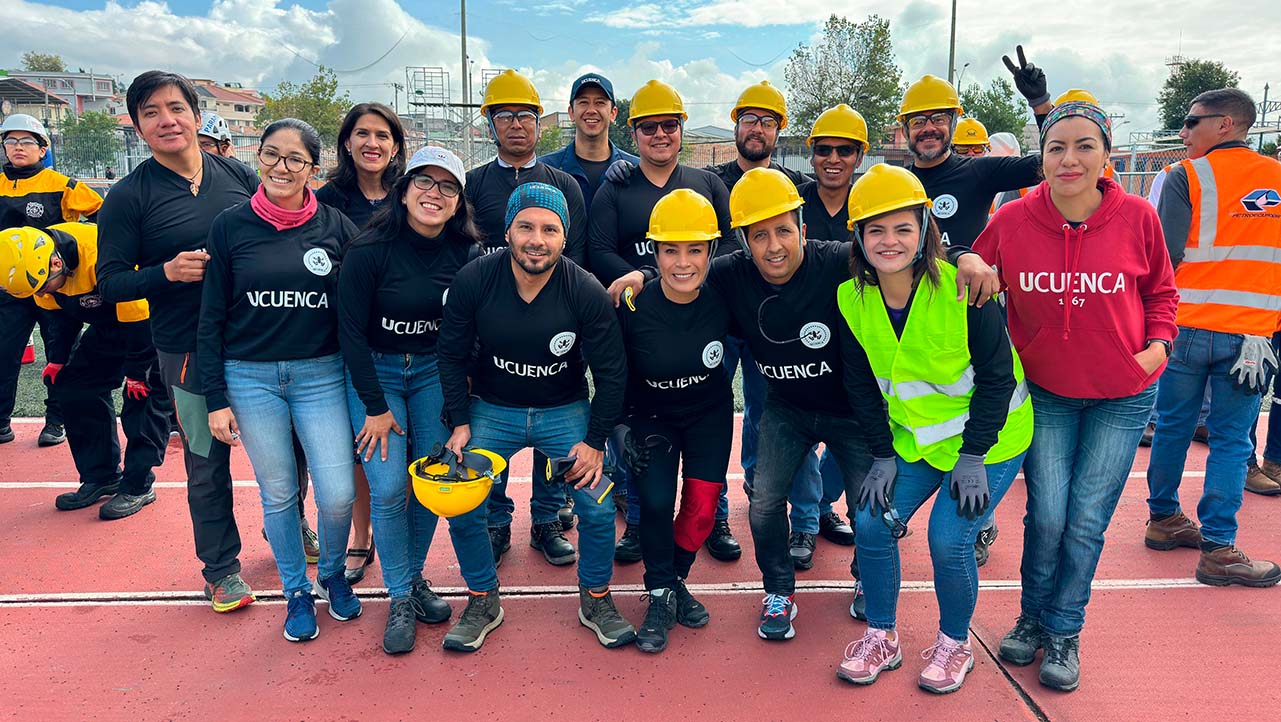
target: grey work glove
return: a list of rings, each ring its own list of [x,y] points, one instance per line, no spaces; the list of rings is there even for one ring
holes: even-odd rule
[[[1019,63],[1017,67],[1008,56],[1002,56],[1003,62],[1012,75],[1017,89],[1026,99],[1030,106],[1034,107],[1049,101],[1046,77],[1044,71],[1027,61],[1022,46],[1018,44],[1016,51]]]
[[[977,519],[985,513],[990,503],[991,496],[985,466],[985,457],[968,454],[960,454],[957,462],[951,473],[951,480],[949,489],[952,499],[956,500],[958,514],[972,520]]]
[[[1263,392],[1271,376],[1278,368],[1278,359],[1268,338],[1246,335],[1243,339],[1241,350],[1229,372],[1229,377],[1235,377],[1236,384],[1253,392]]]
[[[876,516],[880,516],[891,508],[893,486],[897,473],[897,457],[888,458],[874,458],[872,464],[859,489],[858,508],[862,509],[870,503],[872,512]]]
[[[619,159],[609,165],[604,174],[606,179],[616,184],[623,185],[628,184],[630,178],[638,166],[624,159]]]

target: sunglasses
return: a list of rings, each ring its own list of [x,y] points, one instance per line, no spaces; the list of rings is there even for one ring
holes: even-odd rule
[[[966,156],[984,156],[987,152],[987,147],[982,145],[974,145],[966,146],[958,145],[953,147],[953,152]]]
[[[660,127],[666,135],[670,135],[675,133],[680,129],[681,123],[678,119],[668,119],[661,121],[642,121],[635,124],[635,130],[645,136],[654,136]]]
[[[882,522],[890,531],[893,538],[898,539],[904,538],[908,532],[908,528],[895,509],[892,508],[885,511],[881,516]]]
[[[1216,118],[1227,117],[1226,114],[1206,114],[1202,115],[1190,115],[1186,116],[1183,122],[1184,128],[1191,129],[1195,127],[1201,120],[1209,118]]]
[[[438,181],[429,175],[423,174],[413,175],[412,182],[417,189],[428,191],[436,187],[442,196],[453,198],[458,196],[462,189],[458,183],[448,180]]]
[[[818,144],[813,147],[813,154],[818,157],[829,157],[834,151],[840,158],[848,158],[856,154],[859,149],[857,145],[850,144],[837,146],[825,144]]]

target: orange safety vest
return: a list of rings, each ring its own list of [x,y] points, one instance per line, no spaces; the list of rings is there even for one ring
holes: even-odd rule
[[[1214,150],[1201,158],[1180,161],[1188,176],[1192,216],[1184,255],[1175,276],[1180,295],[1176,321],[1178,325],[1227,333],[1269,337],[1281,327],[1281,163],[1243,147]]]

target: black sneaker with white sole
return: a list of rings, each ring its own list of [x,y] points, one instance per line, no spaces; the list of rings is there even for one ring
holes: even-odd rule
[[[458,621],[443,638],[443,649],[464,652],[474,652],[481,648],[488,634],[502,624],[504,614],[500,601],[499,590],[495,588],[486,592],[469,592],[468,602]]]

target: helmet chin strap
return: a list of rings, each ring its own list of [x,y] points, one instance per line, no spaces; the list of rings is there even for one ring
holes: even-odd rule
[[[798,206],[795,210],[798,222],[798,251],[803,254],[804,233],[803,206]],[[734,229],[741,247],[749,259],[753,257],[748,243],[746,239],[746,230],[744,226]]]

